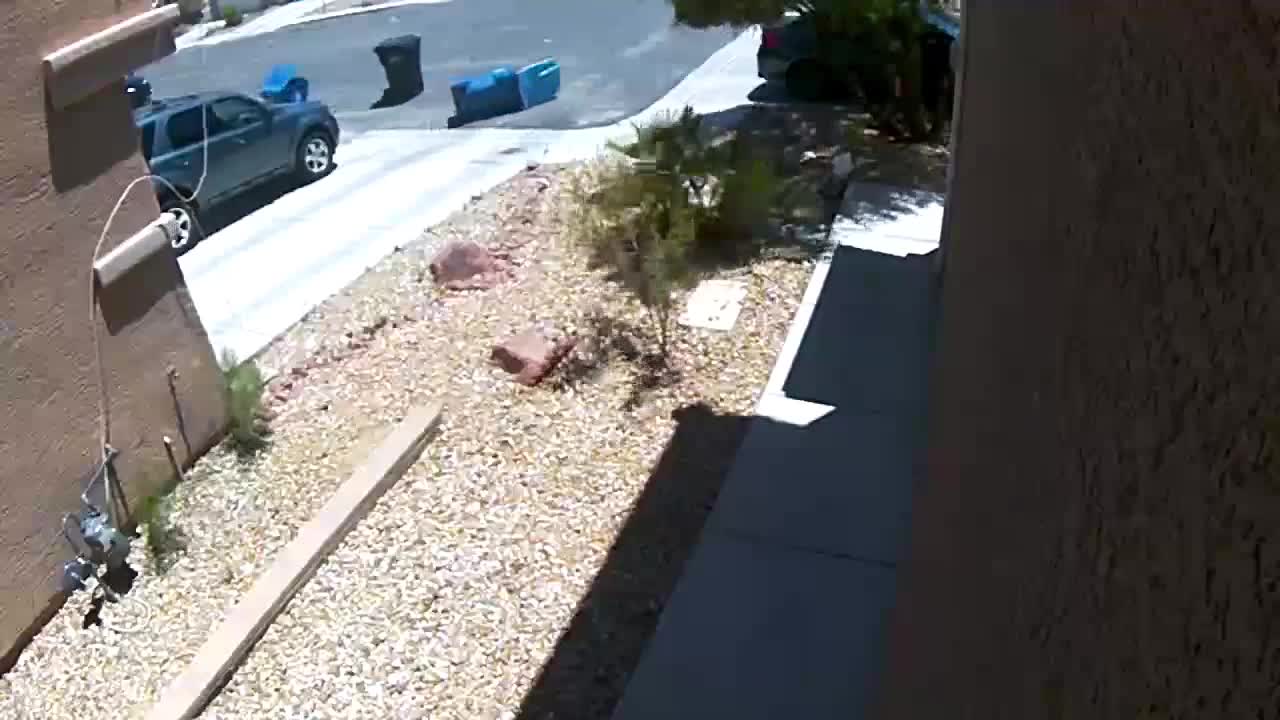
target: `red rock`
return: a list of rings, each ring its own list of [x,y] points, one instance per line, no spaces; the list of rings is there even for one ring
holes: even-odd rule
[[[564,357],[574,345],[575,339],[567,337],[557,337],[558,333],[551,329],[530,328],[509,338],[492,349],[491,360],[508,372],[515,375],[514,379],[522,384],[530,386],[538,384]]]
[[[500,283],[510,270],[509,259],[503,255],[494,253],[477,243],[470,241],[451,241],[443,246],[435,255],[430,264],[431,275],[436,284],[447,289],[488,289]]]

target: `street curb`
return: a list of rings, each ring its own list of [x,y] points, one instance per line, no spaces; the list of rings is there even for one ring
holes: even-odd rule
[[[367,7],[350,8],[350,9],[304,16],[287,24],[278,26],[275,30],[298,26],[324,20],[383,11],[409,6],[445,4],[454,0],[395,0],[395,1]]]
[[[201,30],[193,29],[175,39],[178,51],[240,40],[322,20],[368,13],[416,5],[431,5],[448,3],[454,0],[395,0],[381,5],[303,15],[295,19],[279,24],[264,23],[260,28],[255,28],[255,23],[267,19],[270,15],[247,22],[242,28],[214,35],[215,31],[223,29],[222,21],[214,20],[200,25]],[[184,39],[197,34],[200,35],[188,41]],[[288,4],[275,7],[284,8]],[[216,29],[211,25],[219,25]]]

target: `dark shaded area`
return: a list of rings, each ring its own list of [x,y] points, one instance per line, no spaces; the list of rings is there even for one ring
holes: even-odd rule
[[[758,166],[765,169],[767,192],[749,190],[736,197],[726,189],[724,202],[699,225],[697,242],[690,260],[698,272],[740,268],[764,256],[811,260],[830,251],[827,237],[849,182],[872,183],[885,186],[885,192],[860,195],[855,219],[889,219],[939,200],[944,189],[948,152],[936,146],[890,142],[866,127],[867,117],[852,107],[835,105],[749,104],[701,116],[700,141],[708,146],[728,147],[726,166],[742,171]],[[619,257],[610,243],[593,248],[593,262],[600,267],[618,267]],[[842,179],[832,174],[834,156],[847,150],[851,159],[850,173]],[[599,200],[601,189],[576,200],[587,204]],[[899,187],[922,188],[914,191],[890,190]],[[770,206],[762,212],[758,202]],[[767,93],[767,84],[756,89]]]
[[[172,279],[180,276],[177,268],[173,267],[177,262],[176,257],[167,247],[162,249],[131,268],[128,272],[111,285],[97,288],[99,310],[110,334],[117,335],[142,318],[173,289]]]
[[[754,144],[769,149],[784,171],[793,171],[803,167],[801,160],[806,151],[825,152],[837,147],[850,150],[855,165],[849,180],[879,183],[941,193],[946,191],[946,170],[949,159],[944,149],[937,146],[892,141],[868,126],[870,118],[857,104],[822,103],[797,103],[790,100],[784,89],[769,83],[762,83],[747,95],[753,102],[765,104],[744,105],[704,116],[711,126],[725,128],[737,123],[739,134],[750,135]]]
[[[635,374],[631,390],[620,409],[629,412],[643,405],[652,392],[678,383],[682,377],[681,368],[655,349],[661,347],[654,328],[642,326],[595,312],[587,318],[585,330],[579,333],[574,348],[555,369],[547,380],[548,385],[557,390],[570,390],[582,384],[595,381],[611,361],[622,361],[632,366]]]
[[[212,235],[285,196],[299,187],[297,179],[292,176],[282,176],[262,183],[242,193],[222,200],[215,206],[201,212],[198,220],[206,238],[201,242],[207,242]],[[337,168],[338,164],[335,160],[332,167]]]
[[[822,356],[829,367],[840,367],[857,393],[835,386],[843,405],[802,427],[761,418],[754,420],[698,545],[614,716],[618,720],[729,718],[744,720],[863,718],[875,697],[884,670],[886,638],[899,569],[909,534],[914,486],[922,468],[934,296],[929,257],[879,259],[877,253],[854,250],[860,255],[833,264],[822,293],[853,291],[861,312],[874,315],[919,340],[911,347],[846,327],[828,326],[806,335],[801,352]],[[805,382],[806,367],[792,364],[789,382]],[[873,407],[871,392],[893,399],[886,407]]]
[[[855,414],[832,414],[805,428],[757,418],[700,540],[613,717],[622,720],[700,720],[704,718],[841,720],[864,717],[882,673],[885,639],[900,554],[906,538],[910,506],[913,431],[892,432]]]
[[[928,271],[933,255],[899,257],[848,247],[837,247],[832,257],[829,278],[814,310],[783,390],[788,397],[837,407],[847,410],[886,411],[903,406],[904,394],[915,395],[919,378],[926,377],[931,337],[910,319],[931,314],[933,303],[930,291],[933,281]],[[867,355],[851,368],[846,353],[831,352],[831,343],[875,345],[878,351]],[[890,291],[875,286],[886,284],[898,286]]]
[[[130,102],[123,77],[78,102],[61,110],[53,108],[46,96],[45,103],[48,147],[52,180],[55,188],[61,193],[91,182],[120,163],[129,159],[138,150],[138,131],[134,124]]]
[[[580,603],[571,624],[525,698],[517,715],[520,720],[598,720],[608,717],[621,696],[707,518],[747,428],[749,418],[719,414],[705,405],[693,405],[674,412],[677,427],[590,590]]]
[[[786,11],[793,10],[799,3],[792,0],[666,0],[672,5],[677,22],[694,27],[705,28],[725,25],[742,28],[758,24],[765,24],[779,20]]]

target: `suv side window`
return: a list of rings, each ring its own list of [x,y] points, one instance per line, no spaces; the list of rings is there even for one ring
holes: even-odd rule
[[[166,123],[166,132],[171,148],[176,151],[201,143],[204,138],[205,129],[201,114],[207,107],[202,105],[175,113],[169,117]],[[208,131],[212,136],[214,129],[211,114]]]
[[[140,137],[141,151],[145,161],[149,162],[152,158],[155,139],[156,121],[149,121],[142,124],[140,128]]]
[[[212,119],[217,127],[217,132],[228,132],[252,124],[245,121],[246,117],[253,118],[252,122],[258,122],[262,120],[262,109],[254,103],[243,98],[233,97],[227,97],[214,101],[210,106]]]

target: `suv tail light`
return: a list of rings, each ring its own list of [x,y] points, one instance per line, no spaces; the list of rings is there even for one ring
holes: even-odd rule
[[[775,29],[767,29],[763,31],[762,44],[762,48],[770,50],[777,50],[780,46],[780,33]]]

